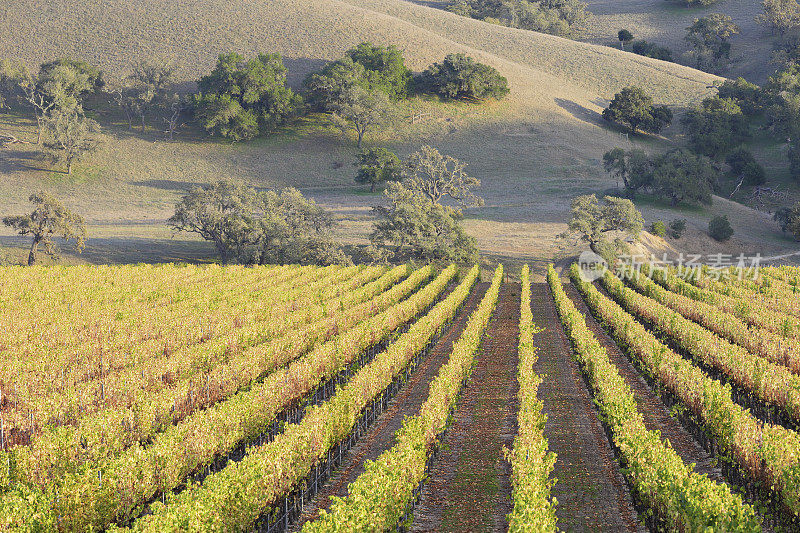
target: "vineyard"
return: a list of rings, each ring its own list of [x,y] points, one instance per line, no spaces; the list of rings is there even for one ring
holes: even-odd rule
[[[565,280],[551,265],[545,283],[532,283],[527,265],[514,283],[500,265],[495,271],[455,266],[142,266],[6,267],[0,275],[0,531],[514,531],[800,531],[800,269],[764,268],[756,278],[731,269],[725,276],[644,267],[638,276],[606,273],[594,282],[586,282],[575,264]]]

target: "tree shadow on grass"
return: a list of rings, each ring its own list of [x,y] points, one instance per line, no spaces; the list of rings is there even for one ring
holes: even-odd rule
[[[570,113],[574,117],[582,121],[600,126],[605,126],[606,123],[599,112],[589,109],[573,101],[560,98],[555,98],[555,103],[560,107]]]
[[[61,172],[51,168],[47,168],[46,162],[47,156],[40,151],[33,149],[18,149],[5,147],[7,148],[0,148],[0,172],[7,173],[29,170],[27,171]]]
[[[154,188],[169,191],[190,192],[193,188],[205,185],[197,182],[163,179],[152,179],[150,180],[144,180],[132,182],[132,184],[138,186]]]
[[[81,254],[76,253],[72,242],[66,243],[60,239],[55,239],[59,257],[57,261],[42,253],[36,260],[42,264],[51,264],[55,262],[60,264],[89,263],[93,264],[182,263],[203,264],[218,261],[213,245],[200,240],[126,237],[105,237],[93,238],[90,233],[85,248]],[[30,245],[30,238],[16,236],[0,236],[0,258],[12,264],[25,263]]]

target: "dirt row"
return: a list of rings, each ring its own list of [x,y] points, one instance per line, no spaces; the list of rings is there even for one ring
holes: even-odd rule
[[[365,461],[374,460],[382,453],[394,445],[394,435],[400,427],[405,416],[416,414],[428,395],[429,383],[436,375],[443,364],[448,360],[453,343],[460,337],[472,312],[476,309],[488,287],[489,283],[478,283],[455,317],[409,380],[392,400],[388,408],[375,420],[370,429],[349,452],[341,466],[306,507],[300,518],[293,527],[291,531],[300,531],[304,523],[317,517],[320,510],[328,509],[333,496],[343,497],[347,495],[348,484],[355,480],[364,470]]]
[[[501,287],[497,307],[489,324],[471,376],[459,399],[455,413],[455,420],[443,439],[440,452],[415,510],[411,532],[506,531],[506,514],[511,511],[511,494],[510,467],[504,459],[503,448],[511,448],[516,433],[517,401],[518,384],[516,379],[520,306],[520,284],[505,283]]]
[[[558,480],[551,491],[558,503],[556,510],[559,528],[565,531],[620,531],[637,532],[646,530],[639,520],[628,489],[606,435],[597,416],[596,410],[579,368],[572,355],[572,349],[561,325],[549,287],[545,283],[532,285],[532,308],[534,324],[544,329],[533,338],[539,350],[536,371],[543,379],[538,392],[548,419],[544,429],[550,450],[557,454],[553,475]]]

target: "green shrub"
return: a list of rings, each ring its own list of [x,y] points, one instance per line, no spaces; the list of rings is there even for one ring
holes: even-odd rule
[[[754,116],[762,112],[765,98],[762,94],[762,89],[757,85],[751,83],[740,77],[735,80],[727,80],[720,86],[718,94],[719,98],[733,100],[741,109],[744,114],[750,117]]]
[[[657,236],[662,238],[666,238],[667,230],[666,226],[663,221],[657,220],[652,223],[650,229],[650,233]]]
[[[726,159],[726,163],[730,166],[730,176],[736,179],[743,179],[744,185],[762,185],[766,180],[766,174],[764,168],[756,161],[751,152],[743,148],[738,148],[729,154]]]
[[[630,51],[636,54],[665,61],[673,61],[672,51],[668,48],[657,45],[644,40],[637,40],[632,43]]]
[[[629,42],[633,40],[633,35],[628,29],[623,29],[618,32],[618,39],[621,44],[621,46],[624,50],[624,44]]]
[[[507,81],[497,70],[490,66],[478,62],[463,54],[448,54],[441,63],[435,63],[419,76],[417,80],[417,86],[421,91],[436,94],[445,98],[454,99],[484,99],[490,97],[500,99],[509,93]]]
[[[679,239],[682,235],[685,229],[686,223],[686,219],[673,219],[669,225],[670,233],[671,237],[675,239]]]
[[[727,241],[734,233],[734,231],[730,224],[726,215],[725,215],[712,218],[709,223],[708,234],[714,239],[721,242]]]

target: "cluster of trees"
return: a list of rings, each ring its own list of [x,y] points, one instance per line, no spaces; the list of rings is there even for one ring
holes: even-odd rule
[[[684,5],[687,7],[695,7],[697,6],[706,7],[716,3],[719,0],[667,0],[671,2],[676,2]]]
[[[108,91],[112,100],[124,113],[130,129],[134,128],[134,122],[138,123],[144,134],[149,119],[153,119],[155,114],[166,124],[169,137],[173,139],[182,112],[186,110],[187,104],[175,90],[177,66],[174,62],[164,59],[140,60],[132,65],[128,74],[110,84]]]
[[[652,133],[657,133],[666,127],[672,122],[673,114],[669,107],[664,105],[654,105],[652,98],[642,89],[635,86],[625,88],[614,96],[608,107],[601,113],[604,119],[624,127],[632,133],[640,131]]]
[[[587,4],[578,0],[451,0],[447,5],[446,9],[460,15],[498,24],[571,38],[579,38],[586,32],[591,14],[587,9]]]
[[[795,0],[762,0],[762,12],[757,19],[758,21],[768,25],[775,31],[777,31],[780,35],[785,36],[795,31],[800,28],[800,4]]]
[[[93,147],[92,133],[99,130],[96,122],[86,116],[82,103],[89,94],[102,95],[124,112],[131,130],[136,122],[145,133],[148,121],[156,118],[163,122],[170,140],[181,125],[184,116],[189,115],[207,132],[235,141],[243,141],[272,132],[302,115],[313,112],[325,113],[342,131],[354,131],[360,148],[365,134],[378,127],[390,124],[395,115],[395,103],[417,92],[433,94],[445,99],[459,99],[476,102],[489,98],[502,98],[509,92],[507,80],[494,69],[462,54],[450,54],[415,78],[405,65],[402,52],[393,46],[382,47],[365,42],[348,51],[344,58],[330,63],[320,72],[311,74],[305,81],[303,94],[294,93],[287,85],[287,70],[279,54],[262,54],[250,59],[234,52],[219,55],[214,69],[199,80],[197,93],[183,96],[176,89],[177,64],[166,60],[141,61],[131,66],[130,73],[107,84],[102,72],[85,62],[63,59],[42,65],[35,75],[22,65],[0,61],[0,109],[18,101],[30,107],[38,124],[37,145],[46,142],[62,156],[69,172],[77,159]]]
[[[657,45],[644,40],[634,40],[634,36],[628,29],[623,29],[618,32],[618,37],[621,49],[625,50],[625,45],[629,45],[629,51],[638,55],[666,61],[673,61],[672,51],[668,48]]]
[[[29,70],[27,66],[6,61],[0,61],[0,102],[4,107],[16,102],[30,109],[36,121],[37,129],[36,144],[50,148],[66,167],[66,172],[71,174],[74,162],[94,146],[93,133],[99,129],[96,122],[86,115],[83,104],[87,95],[97,92],[105,86],[101,71],[84,62],[67,59],[41,64],[37,72]],[[4,136],[5,141],[22,142],[12,136]]]
[[[735,24],[729,16],[723,14],[715,13],[694,20],[693,24],[687,28],[686,42],[690,45],[691,49],[688,55],[692,63],[699,69],[711,72],[718,72],[727,67],[730,57],[731,44],[729,38],[740,31],[739,27]]]
[[[196,233],[214,245],[222,263],[266,264],[283,263],[316,264],[346,264],[352,260],[332,238],[335,221],[331,214],[295,189],[262,192],[248,186],[229,181],[221,181],[211,186],[196,188],[182,198],[168,224],[177,231]],[[393,180],[384,192],[386,204],[374,208],[377,218],[368,252],[378,261],[394,255],[403,260],[474,262],[478,256],[475,239],[466,234],[460,224],[463,208],[482,205],[483,201],[473,191],[481,182],[466,173],[464,163],[452,157],[443,155],[430,146],[424,146],[401,164],[397,156],[385,150],[373,149],[360,154],[361,168],[358,179],[371,184],[385,181],[381,175]]]
[[[623,180],[625,190],[632,194],[641,189],[648,189],[669,199],[674,203],[685,201],[705,203],[710,200],[711,193],[718,182],[723,164],[728,165],[727,175],[738,183],[737,187],[762,185],[766,180],[766,173],[750,152],[741,145],[752,137],[751,124],[754,118],[770,107],[765,102],[760,88],[741,79],[727,81],[720,87],[718,96],[707,98],[697,107],[688,111],[681,121],[689,149],[676,149],[653,159],[640,150],[624,151],[619,147],[605,154],[604,163],[606,170]],[[631,132],[640,131],[656,132],[668,124],[672,117],[668,109],[659,110],[644,91],[635,87],[628,87],[617,94],[603,114],[604,118],[628,128]],[[776,110],[775,115],[786,121],[787,112]],[[773,91],[774,94],[786,99],[786,91]],[[685,174],[687,178],[677,179],[678,174]],[[790,81],[784,80],[784,85],[791,86]],[[800,89],[800,77],[797,82]]]
[[[224,180],[205,187],[196,187],[180,199],[167,223],[176,231],[196,234],[213,245],[222,263],[261,264],[350,264],[353,260],[331,236],[336,223],[332,214],[293,188],[262,191],[238,182]],[[373,208],[377,217],[367,254],[375,260],[384,260],[394,255],[399,260],[419,260],[433,262],[475,262],[478,257],[476,241],[462,229],[463,208],[480,206],[484,201],[473,192],[481,181],[466,173],[464,163],[429,146],[424,146],[401,163],[397,156],[383,149],[373,149],[360,154],[361,166],[359,177],[372,184],[392,179],[384,193],[386,204]],[[5,217],[1,221],[18,234],[32,237],[27,264],[33,265],[42,251],[57,256],[54,238],[59,237],[67,241],[74,240],[78,254],[85,248],[86,232],[84,220],[46,192],[39,192],[29,197],[34,206],[32,213]]]
[[[623,181],[624,190],[631,195],[641,191],[648,191],[669,201],[674,206],[684,203],[690,203],[710,205],[712,201],[712,195],[720,176],[719,171],[708,158],[684,148],[677,148],[655,157],[648,156],[642,149],[625,150],[618,147],[604,154],[603,160],[604,168],[610,173]]]
[[[714,13],[694,20],[693,24],[687,28],[687,34],[684,39],[690,47],[683,60],[699,69],[711,72],[722,72],[729,64],[731,47],[730,38],[741,30],[728,15]],[[627,28],[619,31],[617,36],[622,50],[628,45],[628,50],[639,55],[666,61],[673,61],[673,55],[671,49],[643,40],[635,40],[633,35]],[[685,0],[686,5],[697,4],[707,5],[717,0]]]
[[[443,98],[479,101],[490,97],[501,98],[509,92],[507,81],[492,67],[477,62],[462,54],[449,54],[442,63],[434,64],[415,79],[405,64],[402,52],[393,46],[384,47],[365,42],[348,51],[343,58],[327,64],[321,71],[309,75],[303,83],[303,94],[296,94],[286,86],[287,70],[278,54],[263,54],[249,61],[237,54],[221,55],[214,70],[198,82],[200,92],[192,96],[191,101],[196,117],[206,130],[235,141],[246,140],[267,133],[301,115],[316,112],[328,114],[333,124],[344,132],[354,131],[359,149],[365,135],[374,129],[391,124],[396,115],[395,103],[417,92],[435,94]]]

